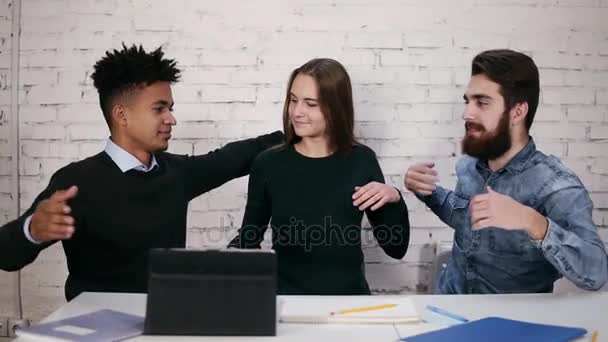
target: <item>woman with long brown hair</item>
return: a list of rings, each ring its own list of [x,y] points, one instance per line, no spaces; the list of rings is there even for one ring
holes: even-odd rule
[[[361,225],[364,210],[370,222],[374,238],[389,256],[399,259],[405,255],[409,242],[409,224],[407,208],[398,190],[385,184],[382,172],[372,149],[355,141],[353,132],[354,112],[350,79],[344,67],[333,59],[314,59],[293,71],[288,83],[283,113],[283,121],[286,143],[263,153],[255,160],[250,174],[247,204],[242,226],[237,237],[228,246],[242,248],[259,248],[269,223],[272,229],[272,242],[278,258],[278,293],[283,294],[317,294],[332,295],[369,294],[370,290],[364,274],[364,260],[361,240],[369,237],[368,230],[362,230]]]

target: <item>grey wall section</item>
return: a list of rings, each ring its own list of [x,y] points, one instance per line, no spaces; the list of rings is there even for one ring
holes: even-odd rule
[[[14,1],[0,1],[0,163],[4,165],[0,169],[0,225],[17,216],[18,191],[14,186],[18,181],[18,168],[15,164],[19,149],[13,144],[18,142],[18,136],[14,133],[14,128],[18,122],[18,118],[15,108],[15,100],[18,100],[18,91],[14,84],[18,74],[14,70],[19,68],[14,58],[14,53],[18,54],[19,48],[15,48],[15,43],[20,37],[14,35],[15,22],[13,15],[13,10],[18,3]],[[0,271],[0,306],[0,316],[18,317],[20,313],[20,306],[18,285],[19,279],[19,272],[13,272],[9,273]]]

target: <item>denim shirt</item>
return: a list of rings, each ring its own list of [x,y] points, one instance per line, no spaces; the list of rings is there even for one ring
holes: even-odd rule
[[[537,150],[531,137],[529,143],[501,170],[492,173],[486,162],[465,155],[456,163],[457,185],[453,192],[439,186],[430,196],[418,196],[441,220],[455,230],[451,257],[446,268],[441,275],[434,292],[446,294],[552,292],[554,281],[563,275],[579,287],[588,290],[598,290],[608,279],[608,257],[604,246],[592,221],[593,204],[581,181],[554,156],[548,156]],[[469,202],[476,195],[484,192],[488,185],[495,191],[509,196],[519,202],[536,210],[548,219],[548,230],[543,240],[532,240],[524,230],[512,230],[490,227],[475,231],[471,229]]]

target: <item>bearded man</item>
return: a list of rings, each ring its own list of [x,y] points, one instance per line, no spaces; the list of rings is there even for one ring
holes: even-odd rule
[[[430,208],[443,222],[454,229],[452,254],[433,291],[442,294],[464,294],[552,292],[554,281],[563,276],[582,289],[597,290],[608,281],[608,259],[605,247],[592,220],[593,204],[586,189],[577,176],[553,156],[548,156],[537,150],[529,131],[539,102],[539,73],[534,61],[524,54],[509,50],[488,50],[473,58],[471,78],[464,95],[465,107],[463,114],[466,132],[462,142],[463,157],[458,160],[456,166],[457,184],[453,191],[441,187],[433,163],[422,163],[411,166],[405,174],[405,186]]]

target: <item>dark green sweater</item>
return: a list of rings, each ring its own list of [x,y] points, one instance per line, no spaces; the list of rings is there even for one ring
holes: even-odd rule
[[[11,271],[20,269],[33,261],[39,253],[52,243],[37,245],[26,240],[23,230],[24,220],[32,214],[38,203],[53,194],[56,190],[65,189],[72,185],[79,186],[79,193],[70,203],[75,221],[75,233],[71,239],[62,241],[67,260],[69,275],[65,286],[66,298],[70,300],[83,291],[112,292],[145,292],[147,288],[147,267],[148,249],[155,248],[185,247],[187,206],[190,200],[234,178],[248,174],[253,160],[261,151],[282,142],[283,135],[279,132],[273,134],[228,144],[223,148],[202,156],[182,156],[165,153],[155,154],[159,167],[147,174],[133,170],[123,173],[105,152],[71,164],[59,170],[52,176],[49,186],[37,197],[32,206],[24,215],[0,228],[0,269]]]
[[[299,153],[290,145],[269,150],[259,155],[254,162],[250,176],[246,212],[239,233],[228,246],[244,248],[259,248],[269,223],[272,230],[273,247],[278,257],[279,294],[311,294],[334,295],[369,294],[370,290],[364,275],[364,260],[361,243],[362,239],[375,240],[361,229],[363,212],[353,205],[352,195],[356,186],[362,186],[372,181],[385,182],[381,170],[373,151],[364,145],[355,145],[349,154],[336,154],[322,158],[309,158]],[[389,256],[399,259],[405,255],[409,241],[409,225],[407,208],[402,198],[398,203],[388,204],[376,211],[367,210],[366,214],[373,228],[374,238]]]

